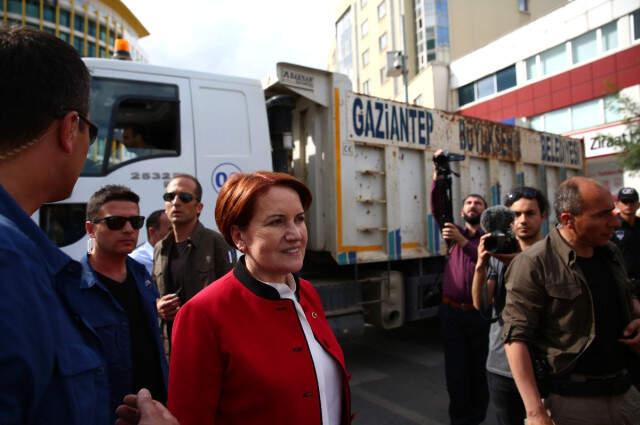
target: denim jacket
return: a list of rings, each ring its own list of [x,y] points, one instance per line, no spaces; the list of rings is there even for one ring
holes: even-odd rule
[[[96,332],[101,342],[102,349],[107,365],[107,372],[109,380],[111,413],[114,415],[115,409],[121,403],[124,396],[133,392],[133,376],[132,349],[130,340],[129,325],[126,313],[111,294],[109,290],[100,282],[88,261],[88,255],[81,259],[82,269],[82,281],[75,285],[69,285],[65,287],[66,296],[82,318],[86,320]],[[161,338],[156,306],[157,290],[144,266],[127,256],[127,271],[132,274],[141,298],[144,314],[152,332],[155,345],[158,351],[165,387],[167,386],[168,367]],[[115,415],[111,419],[115,422]]]
[[[108,387],[104,361],[100,353],[99,340],[89,325],[70,305],[59,289],[65,286],[80,286],[81,266],[56,247],[0,185],[0,294],[0,424],[105,425],[110,424]]]

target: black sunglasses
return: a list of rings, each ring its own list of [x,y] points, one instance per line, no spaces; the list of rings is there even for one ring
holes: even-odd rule
[[[62,118],[66,113],[71,112],[76,112],[79,118],[83,123],[89,127],[89,146],[91,146],[97,139],[99,129],[97,125],[92,122],[85,116],[76,110],[66,110],[66,109],[62,111],[60,118]]]
[[[163,197],[164,201],[168,202],[172,202],[176,196],[180,199],[180,201],[184,203],[188,203],[192,201],[195,198],[194,195],[188,192],[179,192],[175,191],[173,192],[167,192],[163,194]]]
[[[513,191],[506,195],[506,203],[512,203],[517,201],[521,198],[532,199],[536,199],[538,195],[538,191],[534,189],[528,188],[521,189],[517,189]]]
[[[79,119],[85,123],[89,128],[89,146],[90,146],[96,141],[98,133],[98,129],[97,125],[96,125],[83,115],[76,111],[78,114]]]
[[[133,229],[138,230],[144,225],[145,217],[143,216],[131,216],[127,217],[121,216],[109,216],[93,220],[94,224],[104,221],[110,230],[122,230],[128,221],[130,223]]]

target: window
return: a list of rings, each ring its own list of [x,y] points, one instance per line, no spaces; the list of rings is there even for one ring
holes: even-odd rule
[[[336,22],[336,45],[337,67],[337,71],[346,75],[353,81],[355,80],[353,73],[353,62],[355,62],[353,55],[352,36],[352,13],[350,9]]]
[[[571,44],[572,46],[572,53],[573,63],[575,64],[589,60],[595,57],[597,54],[596,31],[595,30],[584,34],[572,40]]]
[[[96,33],[96,22],[93,20],[89,20],[89,26],[88,33],[90,36],[95,37]]]
[[[618,44],[617,23],[618,22],[614,21],[602,27],[602,42],[603,50],[606,51],[611,50],[617,48]]]
[[[544,117],[544,123],[545,131],[557,134],[565,133],[571,130],[571,117],[569,108],[565,108],[546,113]]]
[[[26,2],[26,16],[35,18],[39,18],[39,4],[34,2]]]
[[[600,99],[594,100],[571,106],[572,118],[572,129],[575,130],[587,128],[602,124],[604,121],[602,102]]]
[[[639,9],[632,14],[633,24],[633,34],[634,40],[636,40],[640,39],[640,9]]]
[[[385,1],[383,1],[378,5],[377,10],[378,18],[380,19],[386,16],[386,8]]]
[[[74,18],[74,26],[75,30],[80,32],[83,33],[84,33],[84,16],[77,14],[76,14]]]
[[[540,116],[534,117],[530,119],[530,125],[531,129],[538,131],[544,131],[544,124],[543,117],[542,115]]]
[[[361,37],[365,37],[368,33],[368,20],[364,20],[361,24]]]
[[[363,68],[367,66],[369,63],[369,51],[367,48],[362,54],[362,64]]]
[[[605,122],[609,123],[619,121],[625,118],[621,110],[622,106],[616,96],[609,96],[604,99]]]
[[[526,61],[526,66],[527,80],[530,80],[537,77],[538,75],[537,69],[536,56],[535,56],[528,58]]]
[[[528,12],[529,10],[528,4],[528,0],[518,0],[518,7],[520,12]]]
[[[59,15],[59,23],[60,25],[65,27],[69,27],[70,19],[70,15],[69,11],[61,9]]]
[[[387,34],[385,31],[379,38],[379,49],[380,51],[384,51],[386,49],[387,45]]]
[[[73,45],[80,55],[83,56],[84,54],[84,42],[82,38],[77,35],[75,35],[73,41]]]
[[[474,83],[473,83],[460,87],[458,90],[459,106],[462,106],[475,100],[475,96]]]
[[[99,50],[99,57],[104,58],[108,57],[106,55],[106,49],[104,47],[100,47]]]
[[[515,65],[513,65],[500,71],[496,73],[497,87],[497,92],[516,86],[516,74]]]
[[[66,42],[69,42],[69,34],[64,32],[60,31],[59,36],[60,39]]]
[[[556,73],[566,68],[568,63],[567,58],[567,54],[565,44],[561,44],[540,54],[543,75],[547,75],[549,74]]]
[[[168,156],[178,156],[180,151],[178,87],[172,85],[99,78],[93,78],[91,88],[90,116],[99,128],[97,141],[89,149],[82,174],[92,176],[105,175],[125,163],[151,157]]]
[[[494,75],[492,75],[483,79],[482,79],[477,82],[477,98],[479,99],[493,94],[496,92],[495,79]]]
[[[369,81],[370,80],[367,80],[363,82],[362,86],[362,90],[364,94],[370,94]]]
[[[382,85],[383,84],[386,82],[386,67],[382,67],[379,71],[380,84]]]
[[[22,15],[22,1],[20,0],[9,0],[8,5],[8,11],[11,13],[18,14]]]
[[[40,208],[39,219],[39,225],[47,235],[51,241],[55,243],[58,247],[62,247],[70,245],[78,241],[86,235],[84,224],[86,219],[86,203],[64,203],[62,204],[45,204]]]
[[[43,6],[43,17],[44,21],[50,22],[53,23],[55,22],[55,8],[49,5],[45,4]]]

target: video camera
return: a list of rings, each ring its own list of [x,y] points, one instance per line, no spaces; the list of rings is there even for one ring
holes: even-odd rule
[[[437,179],[435,183],[435,196],[438,200],[438,203],[441,207],[437,214],[438,222],[442,225],[445,223],[453,223],[452,192],[451,183],[452,185],[451,173],[459,177],[459,174],[451,170],[450,161],[464,161],[465,155],[449,153],[448,151],[444,151],[438,155],[434,155],[433,160],[436,170],[436,174],[442,179]]]
[[[481,214],[481,226],[485,231],[491,235],[485,239],[484,244],[485,248],[489,253],[496,254],[509,254],[519,252],[519,244],[511,228],[511,225],[515,218],[515,214],[509,208],[499,205],[488,208]]]
[[[448,151],[444,151],[438,155],[433,157],[433,161],[435,165],[437,174],[440,176],[449,176],[451,173],[459,177],[459,174],[451,170],[450,166],[450,162],[455,161],[461,161],[465,160],[465,155],[460,154],[450,153]]]

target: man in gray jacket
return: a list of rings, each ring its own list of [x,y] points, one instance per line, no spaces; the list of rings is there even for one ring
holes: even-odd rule
[[[169,183],[163,196],[165,203],[165,212],[171,223],[172,231],[155,246],[153,274],[161,296],[157,302],[158,314],[167,324],[167,337],[170,343],[173,319],[181,306],[206,286],[224,275],[232,268],[234,253],[229,247],[224,239],[218,232],[206,228],[199,222],[199,216],[202,210],[202,187],[196,178],[187,174],[181,174],[174,177]]]

